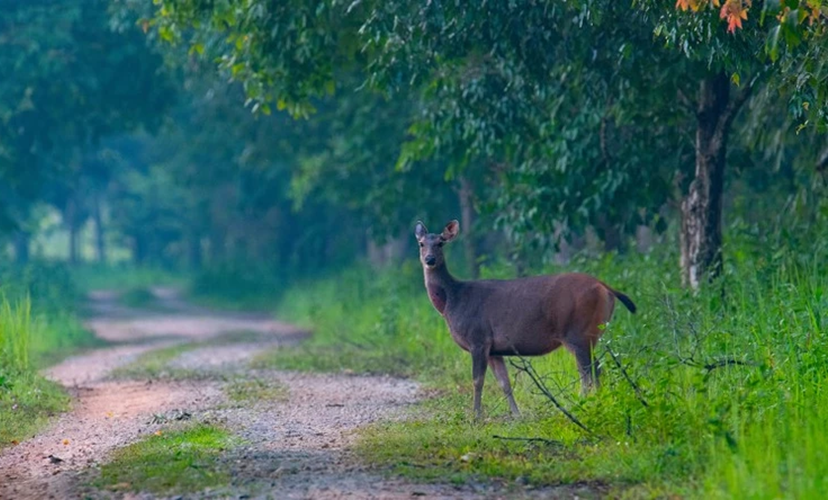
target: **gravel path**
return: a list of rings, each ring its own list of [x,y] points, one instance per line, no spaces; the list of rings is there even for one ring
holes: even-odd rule
[[[418,386],[410,381],[386,377],[302,374],[248,369],[248,361],[260,351],[300,339],[305,333],[294,327],[262,316],[214,312],[185,304],[170,289],[156,289],[163,312],[142,312],[119,306],[113,293],[92,294],[90,308],[95,316],[87,323],[100,338],[121,344],[73,357],[46,371],[46,375],[68,387],[75,400],[72,411],[59,417],[47,430],[35,437],[0,452],[0,499],[89,498],[155,498],[147,494],[125,494],[96,490],[85,484],[92,470],[116,449],[159,430],[159,415],[192,415],[193,419],[220,423],[244,439],[245,444],[228,452],[223,459],[232,471],[233,483],[222,490],[207,492],[186,498],[454,498],[515,498],[496,491],[491,486],[415,484],[396,479],[389,479],[363,468],[350,451],[358,428],[379,420],[405,418],[407,408],[417,400]],[[227,403],[220,376],[181,381],[108,380],[111,371],[132,361],[141,354],[182,342],[207,342],[204,346],[185,351],[168,364],[172,367],[242,378],[276,381],[288,388],[288,398],[243,405]],[[257,341],[231,342],[227,333],[256,332]],[[539,496],[572,497],[578,489],[569,489]]]
[[[197,421],[219,423],[241,438],[244,444],[227,452],[222,460],[231,471],[232,483],[225,488],[177,498],[354,499],[467,498],[562,498],[595,497],[595,490],[570,486],[539,491],[509,491],[487,484],[446,485],[413,483],[384,476],[363,467],[351,451],[358,428],[380,420],[405,418],[411,405],[418,400],[418,387],[414,382],[388,377],[306,374],[251,369],[248,362],[260,352],[304,338],[306,332],[263,315],[219,313],[184,303],[172,289],[153,289],[160,304],[152,313],[119,306],[115,294],[102,291],[91,295],[89,308],[93,316],[87,323],[98,337],[117,344],[71,358],[44,373],[68,388],[74,399],[73,410],[59,417],[41,435],[0,451],[0,500],[102,498],[156,499],[148,493],[118,493],[96,489],[88,484],[98,465],[106,462],[112,451],[152,434],[182,415]],[[205,343],[185,351],[167,363],[168,367],[200,374],[194,381],[112,380],[109,373],[148,352],[183,343]],[[255,380],[265,380],[287,388],[287,397],[242,404],[229,403],[221,386],[229,380]]]

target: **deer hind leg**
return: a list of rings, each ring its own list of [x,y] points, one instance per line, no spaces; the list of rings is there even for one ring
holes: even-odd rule
[[[504,360],[502,356],[491,356],[487,359],[490,366],[504,393],[508,400],[512,414],[515,416],[521,415],[514,399],[508,373]]]
[[[598,339],[584,339],[576,342],[566,344],[567,349],[575,356],[581,380],[582,390],[582,394],[585,395],[594,389],[599,387],[600,368],[598,362],[594,358],[594,347]]]

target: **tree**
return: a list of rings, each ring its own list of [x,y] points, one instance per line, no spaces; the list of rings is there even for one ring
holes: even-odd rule
[[[0,206],[0,211],[13,212],[9,222],[16,226],[25,223],[27,213],[33,201],[48,201],[77,214],[83,210],[67,192],[77,187],[86,167],[79,161],[102,137],[141,126],[153,127],[159,124],[164,110],[174,96],[170,83],[161,71],[162,57],[148,49],[145,39],[136,26],[124,31],[113,30],[107,10],[108,2],[104,0],[63,2],[58,6],[43,0],[28,2],[1,2],[0,7],[0,131],[0,180],[14,192],[14,206]],[[43,187],[57,184],[63,187],[47,194]]]
[[[736,116],[759,86],[778,85],[787,99],[800,100],[811,116],[820,116],[825,110],[821,80],[809,77],[822,51],[822,29],[782,46],[778,37],[788,38],[784,26],[745,15],[745,2],[726,1],[719,11],[700,8],[694,15],[681,11],[682,5],[707,5],[705,1],[670,2],[655,0],[630,4],[605,0],[588,1],[455,4],[450,2],[360,2],[347,8],[337,2],[299,2],[292,4],[298,14],[275,12],[268,3],[228,1],[207,5],[191,0],[162,0],[157,22],[160,28],[178,36],[206,19],[227,33],[230,44],[221,46],[222,60],[240,67],[233,75],[254,84],[250,97],[261,106],[272,101],[281,107],[325,93],[328,81],[341,76],[340,68],[362,67],[368,86],[385,93],[404,92],[416,96],[421,113],[415,119],[397,164],[435,160],[445,163],[450,178],[468,172],[476,178],[492,176],[503,186],[502,195],[489,205],[518,248],[553,249],[560,228],[579,231],[588,226],[603,228],[605,241],[611,241],[616,227],[628,228],[651,219],[671,196],[670,184],[677,178],[681,196],[681,263],[685,281],[694,288],[717,275],[722,267],[722,201],[728,149]],[[307,25],[307,43],[294,31],[284,40],[279,33]],[[787,4],[778,13],[802,21],[802,15]],[[311,3],[319,8],[308,18]],[[770,1],[764,10],[774,15]],[[817,97],[803,102],[805,94]]]

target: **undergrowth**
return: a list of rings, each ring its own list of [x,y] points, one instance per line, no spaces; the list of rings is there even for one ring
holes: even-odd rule
[[[452,342],[442,319],[428,302],[416,261],[378,274],[362,267],[329,279],[297,285],[284,295],[279,307],[280,317],[314,328],[314,338],[299,348],[275,351],[257,360],[258,365],[304,370],[347,371],[417,377],[437,396],[423,404],[413,420],[375,425],[364,435],[358,448],[367,461],[419,479],[465,479],[480,477],[542,485],[581,482],[609,485],[619,494],[633,496],[685,495],[698,497],[817,498],[828,488],[828,407],[825,389],[828,378],[828,349],[824,329],[828,307],[828,274],[822,264],[826,253],[817,245],[807,253],[780,245],[769,254],[764,246],[731,245],[724,275],[696,295],[680,287],[675,254],[581,256],[564,268],[551,266],[543,272],[574,270],[590,273],[632,297],[640,308],[635,317],[619,306],[596,352],[604,369],[602,390],[582,399],[574,359],[562,350],[531,361],[546,387],[588,430],[580,429],[543,396],[525,374],[510,368],[523,417],[513,420],[493,377],[488,377],[483,407],[488,416],[479,424],[471,419],[471,359]],[[511,277],[512,268],[505,264],[483,270],[488,277]]]
[[[36,370],[57,361],[79,349],[94,346],[100,343],[90,332],[83,328],[74,311],[78,295],[64,267],[52,264],[34,263],[24,267],[0,267],[0,447],[12,444],[30,435],[53,415],[68,408],[68,398],[59,386],[46,380],[37,374]]]

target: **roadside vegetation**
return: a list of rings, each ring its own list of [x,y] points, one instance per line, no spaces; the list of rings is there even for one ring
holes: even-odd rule
[[[362,436],[359,451],[368,462],[417,479],[464,481],[473,478],[544,485],[591,482],[598,487],[636,496],[690,495],[695,497],[814,498],[826,487],[828,448],[822,429],[828,427],[825,386],[828,375],[828,347],[823,338],[828,285],[825,240],[812,239],[820,230],[784,238],[768,236],[760,245],[751,236],[734,229],[728,249],[733,255],[719,281],[695,294],[681,287],[674,253],[580,255],[565,266],[546,266],[534,272],[581,271],[591,273],[634,298],[640,311],[634,316],[618,306],[597,353],[604,370],[602,390],[581,398],[575,361],[564,349],[530,361],[546,389],[584,426],[583,430],[561,412],[524,373],[510,367],[522,416],[513,420],[495,378],[487,376],[483,422],[472,421],[470,358],[452,342],[441,318],[428,301],[417,261],[376,273],[364,267],[290,289],[279,305],[280,316],[313,327],[314,337],[301,347],[273,352],[257,360],[258,365],[291,369],[377,373],[416,377],[424,383],[429,397],[407,421],[375,425]],[[503,278],[515,275],[508,265],[484,267],[483,276]]]
[[[237,442],[228,432],[220,428],[203,424],[198,424],[187,428],[169,431],[159,431],[153,436],[118,450],[110,461],[101,468],[99,477],[92,481],[96,487],[116,492],[133,491],[151,492],[155,494],[186,493],[201,491],[207,488],[226,485],[230,482],[229,468],[220,463],[221,454]]]
[[[71,267],[70,271],[72,280],[75,285],[81,292],[86,293],[93,290],[109,290],[133,293],[137,295],[147,291],[150,286],[182,286],[186,283],[188,278],[186,274],[181,272],[150,265],[138,266],[131,263],[112,264],[86,263],[85,264]],[[145,299],[147,294],[143,294]]]
[[[93,335],[83,328],[75,313],[77,294],[63,266],[46,264],[31,264],[22,268],[8,267],[0,269],[0,447],[12,444],[25,437],[29,436],[52,416],[68,408],[69,398],[58,385],[48,381],[37,373],[38,369],[53,363],[78,350],[100,345]]]

